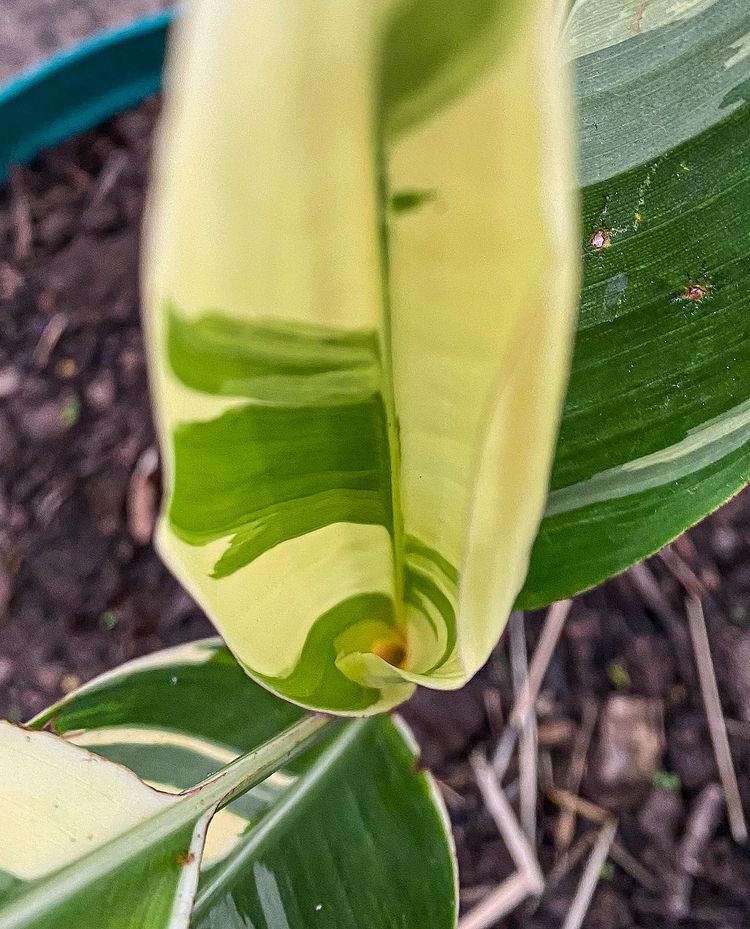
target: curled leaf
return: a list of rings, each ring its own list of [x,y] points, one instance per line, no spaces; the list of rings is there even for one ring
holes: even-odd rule
[[[152,373],[166,467],[167,500],[159,532],[160,552],[214,621],[243,667],[276,693],[304,705],[353,715],[376,712],[406,699],[416,685],[459,688],[487,660],[521,586],[544,504],[568,366],[576,301],[577,269],[568,87],[558,53],[553,0],[424,0],[253,2],[214,0],[195,4],[176,39],[147,230],[146,289]]]

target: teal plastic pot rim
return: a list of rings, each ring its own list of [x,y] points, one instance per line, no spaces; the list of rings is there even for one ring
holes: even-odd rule
[[[168,28],[179,13],[175,7],[161,13],[141,18],[124,26],[102,32],[86,40],[54,54],[0,87],[0,184],[5,180],[9,165],[29,162],[43,149],[59,143],[137,104],[160,89]]]

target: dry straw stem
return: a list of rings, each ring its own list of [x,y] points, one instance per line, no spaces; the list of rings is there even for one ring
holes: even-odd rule
[[[723,790],[716,784],[708,784],[692,804],[689,812],[685,831],[675,854],[675,869],[669,876],[669,889],[665,901],[666,911],[673,920],[682,920],[691,913],[690,897],[693,885],[693,878],[700,872],[706,848],[714,834],[720,820],[724,799]]]
[[[530,843],[534,846],[536,838],[537,774],[537,725],[534,713],[529,713],[524,721],[520,734],[519,749],[520,795],[520,822]],[[509,629],[511,669],[515,695],[517,699],[528,681],[527,645],[524,624],[524,616],[522,612],[515,612],[511,615]]]
[[[635,880],[652,893],[659,892],[660,884],[641,862],[630,853],[616,838],[612,844],[609,855],[612,861]]]
[[[572,604],[572,600],[563,600],[553,604],[548,611],[539,641],[529,666],[528,676],[525,684],[516,698],[509,719],[509,723],[498,745],[493,758],[493,766],[499,782],[504,777],[518,737],[528,716],[533,710],[543,679]]]
[[[699,598],[705,597],[708,592],[705,584],[698,577],[689,565],[672,546],[667,546],[659,552],[659,556],[664,564],[690,595]]]
[[[733,839],[739,843],[743,843],[749,838],[731,754],[708,638],[704,614],[701,601],[692,595],[686,599],[686,608],[702,694],[708,721],[710,735],[726,801],[728,819]]]
[[[643,562],[632,567],[626,575],[648,606],[661,621],[671,641],[677,658],[679,669],[685,683],[693,685],[695,677],[688,634],[684,627],[684,621],[677,611],[672,607],[647,564]]]
[[[539,895],[544,887],[544,879],[535,854],[494,774],[493,770],[483,755],[477,753],[470,758],[477,784],[485,804],[495,822],[518,871],[504,881],[481,902],[461,919],[458,929],[487,929],[512,911],[518,904],[531,895]]]
[[[527,876],[517,871],[491,892],[478,904],[467,913],[458,923],[458,929],[486,929],[496,923],[512,911],[530,895]]]
[[[598,717],[599,710],[597,702],[591,698],[585,698],[583,702],[581,724],[576,734],[565,783],[565,790],[571,794],[577,794],[584,776],[589,749]],[[563,852],[569,847],[575,834],[576,814],[575,810],[569,807],[564,807],[561,811],[556,824],[555,833],[555,844],[558,855]]]
[[[561,929],[580,929],[599,880],[601,870],[607,858],[617,830],[617,821],[611,820],[604,824],[600,830],[587,862],[570,908]]]
[[[568,873],[574,869],[584,857],[594,843],[595,831],[587,830],[569,849],[565,850],[548,873],[546,877],[545,894],[549,896]]]
[[[548,798],[554,803],[564,809],[568,809],[590,821],[599,824],[605,823],[611,820],[610,814],[603,808],[581,797],[559,788],[551,787],[547,792]]]

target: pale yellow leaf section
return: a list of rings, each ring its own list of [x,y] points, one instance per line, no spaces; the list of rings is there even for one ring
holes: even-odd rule
[[[391,538],[383,526],[346,523],[335,523],[275,546],[229,576],[217,580],[210,576],[214,565],[226,547],[226,539],[198,547],[181,542],[162,522],[158,538],[160,551],[167,563],[180,573],[184,584],[210,615],[216,618],[224,640],[241,662],[245,662],[255,671],[271,677],[284,677],[292,672],[298,661],[310,629],[319,617],[345,599],[363,593],[381,593],[391,598],[393,592],[393,564]]]
[[[154,815],[172,802],[171,798],[148,787],[129,770],[104,759],[49,733],[29,731],[0,720],[0,821],[3,825],[0,846],[0,869],[24,880],[39,878],[73,861]]]
[[[313,0],[214,0],[192,4],[179,28],[170,73],[179,76],[179,92],[170,95],[160,134],[168,157],[157,159],[148,250],[148,287],[154,306],[170,298],[186,316],[214,309],[236,317],[307,321],[343,328],[373,328],[380,324],[381,295],[377,176],[372,167],[375,147],[372,21],[380,4],[361,0],[322,4]]]
[[[459,568],[458,623],[458,660],[437,679],[413,674],[408,678],[431,686],[458,687],[482,665],[498,638],[523,580],[544,504],[566,382],[577,302],[578,266],[569,83],[556,40],[556,1],[525,4],[524,16],[496,67],[457,101],[393,145],[388,179],[392,190],[433,191],[430,201],[393,219],[391,237],[392,344],[396,406],[399,416],[402,464],[400,486],[404,529]]]
[[[69,739],[77,745],[88,748],[116,745],[129,746],[147,746],[157,750],[161,747],[178,748],[195,754],[216,763],[217,768],[228,764],[239,756],[237,751],[202,738],[175,731],[135,726],[113,726],[73,734]],[[216,812],[211,818],[205,838],[201,860],[201,870],[209,868],[227,856],[236,848],[249,825],[247,820],[230,809],[223,809]],[[295,777],[281,770],[270,775],[252,790],[253,795],[268,804],[278,801],[281,794],[295,781]],[[157,782],[149,779],[147,783],[151,787],[164,793],[180,794],[181,788],[171,783]],[[188,651],[189,647],[182,646],[166,651],[173,652]]]
[[[217,0],[192,5],[174,38],[169,72],[180,87],[166,99],[146,227],[145,276],[152,373],[168,483],[173,472],[171,432],[182,421],[216,417],[239,402],[232,398],[204,397],[177,382],[165,363],[162,305],[169,299],[188,317],[213,309],[237,318],[308,322],[341,329],[382,330],[381,240],[377,161],[375,55],[375,22],[391,0],[349,0],[322,5],[314,0]],[[313,623],[326,611],[352,594],[379,593],[394,597],[393,550],[387,531],[379,526],[336,524],[275,547],[228,577],[215,581],[211,573],[230,539],[194,547],[178,539],[163,520],[158,533],[159,552],[215,622],[232,651],[247,668],[272,677],[286,676],[294,669]]]

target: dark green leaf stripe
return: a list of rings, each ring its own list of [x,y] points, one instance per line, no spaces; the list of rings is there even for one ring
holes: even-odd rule
[[[384,122],[389,131],[403,132],[451,101],[481,76],[485,69],[496,60],[505,41],[512,35],[515,15],[522,5],[516,0],[468,0],[458,5],[453,0],[410,0],[398,6],[384,37],[381,96]]]
[[[720,122],[650,162],[584,190],[583,243],[585,282],[573,368],[552,480],[548,511],[536,542],[527,583],[518,603],[526,607],[540,605],[589,587],[654,551],[733,494],[750,478],[750,162],[750,104],[737,105],[750,63],[750,56],[736,64],[736,88]],[[627,41],[613,58],[626,56]]]
[[[379,391],[379,363],[377,339],[373,333],[336,331],[300,323],[238,320],[216,313],[204,315],[194,320],[185,319],[173,306],[165,309],[167,332],[167,351],[170,364],[176,375],[187,386],[207,394],[251,398],[278,404],[307,405],[326,401],[363,400]]]
[[[379,391],[380,370],[374,333],[341,332],[314,326],[243,322],[215,313],[188,322],[172,307],[168,307],[168,356],[173,372],[187,386],[204,394],[249,397],[256,401],[228,411],[214,420],[182,424],[174,433],[174,487],[168,512],[172,528],[181,539],[195,545],[233,534],[231,544],[216,565],[214,577],[228,576],[275,545],[338,521],[392,526],[389,452],[383,404]]]
[[[1,869],[0,870],[0,906],[8,902],[22,890],[28,883],[16,877]]]
[[[175,478],[168,517],[175,532],[188,543],[199,544],[234,533],[231,545],[216,566],[215,577],[226,576],[277,544],[335,522],[352,522],[391,526],[389,468],[384,412],[379,396],[366,401],[339,405],[282,407],[251,404],[228,411],[215,420],[183,424],[174,433]]]
[[[48,726],[59,733],[119,726],[139,726],[189,732],[193,735],[241,749],[262,744],[304,716],[302,710],[273,696],[262,688],[253,686],[253,713],[238,713],[232,695],[244,693],[248,685],[246,674],[218,639],[202,640],[192,646],[190,660],[185,660],[186,648],[182,646],[159,653],[163,660],[159,665],[131,663],[112,676],[103,676],[75,693],[74,697],[64,699],[36,717],[32,724],[37,727]]]

